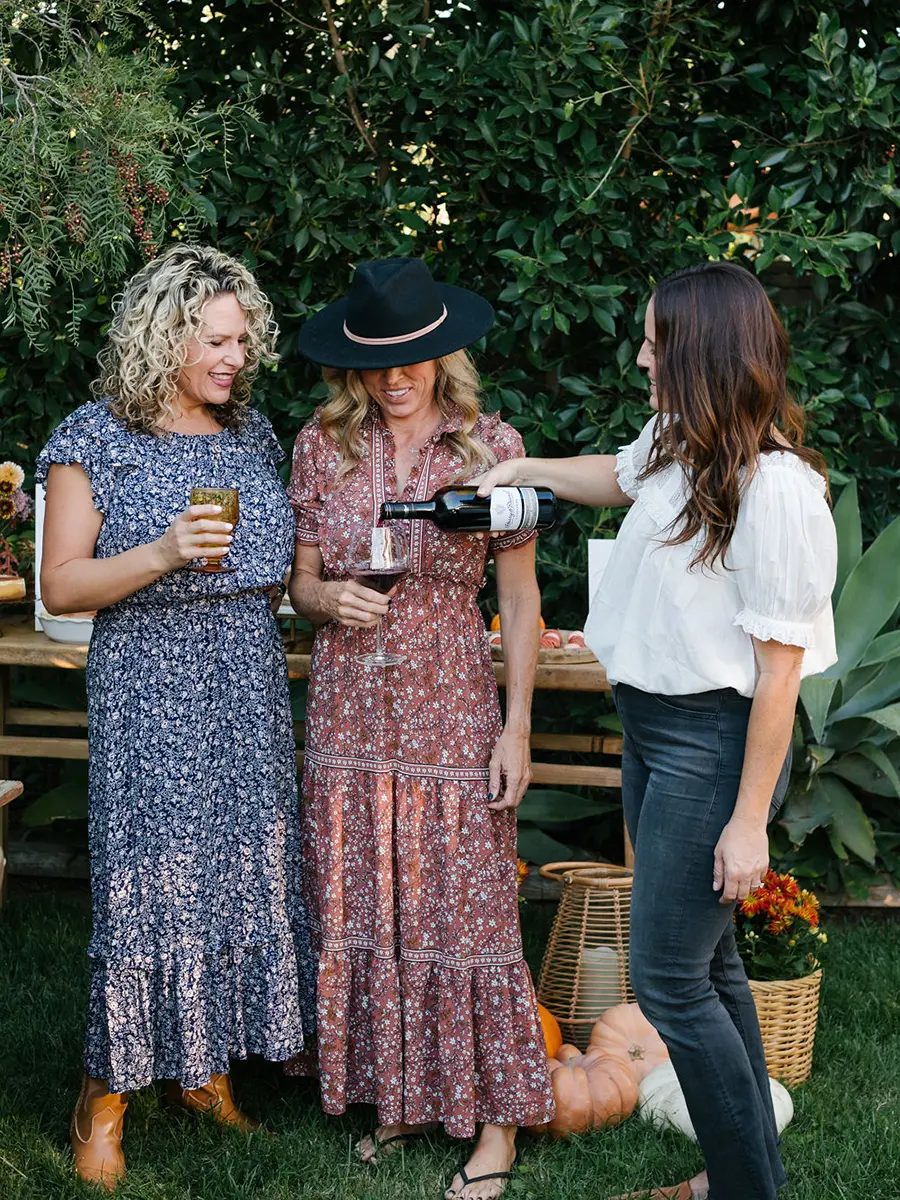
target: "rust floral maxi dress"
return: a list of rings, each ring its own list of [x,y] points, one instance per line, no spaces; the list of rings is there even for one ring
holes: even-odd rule
[[[317,1017],[319,1070],[324,1111],[339,1115],[351,1102],[376,1104],[380,1124],[442,1122],[450,1136],[471,1137],[477,1122],[525,1126],[550,1119],[554,1104],[533,986],[522,952],[517,906],[515,813],[487,809],[488,762],[502,728],[496,684],[476,598],[482,584],[489,543],[472,535],[449,534],[426,522],[409,522],[412,566],[384,621],[385,644],[408,657],[402,665],[385,669],[359,664],[355,657],[374,646],[374,632],[328,622],[316,632],[308,694],[302,818],[306,889],[315,948],[319,954]],[[459,428],[459,420],[446,420],[424,448],[401,497],[396,497],[393,439],[373,404],[364,426],[365,454],[355,470],[338,483],[339,449],[313,418],[296,439],[289,495],[296,513],[298,542],[321,547],[326,579],[345,579],[351,532],[387,499],[422,500],[457,477],[463,465],[444,436]],[[496,416],[481,416],[475,431],[501,461],[524,453],[519,435]],[[495,553],[525,544],[534,534],[509,533],[492,540]]]

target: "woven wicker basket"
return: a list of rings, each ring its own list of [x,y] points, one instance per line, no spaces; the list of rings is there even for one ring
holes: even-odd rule
[[[817,1022],[822,969],[800,979],[771,981],[749,981],[759,1018],[767,1065],[770,1075],[791,1086],[804,1082],[810,1074]]]
[[[541,877],[563,882],[564,888],[543,959],[537,989],[538,998],[558,1020],[565,1041],[585,1050],[593,1025],[602,1013],[616,1004],[634,1000],[628,973],[629,927],[632,881],[631,870],[602,863],[565,862],[548,864],[540,869]]]

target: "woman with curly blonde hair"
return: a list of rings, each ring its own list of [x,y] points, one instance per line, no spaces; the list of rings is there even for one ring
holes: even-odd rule
[[[290,588],[293,607],[317,625],[308,692],[302,818],[307,855],[306,893],[318,956],[318,1068],[325,1112],[340,1113],[352,1102],[377,1105],[377,1126],[359,1142],[358,1153],[368,1163],[439,1124],[454,1138],[480,1137],[446,1193],[462,1200],[489,1200],[502,1192],[514,1167],[516,1127],[547,1121],[554,1107],[533,985],[523,958],[518,920],[515,810],[528,784],[530,716],[540,617],[533,530],[513,530],[486,540],[410,521],[410,572],[386,595],[351,578],[353,538],[361,530],[370,532],[384,500],[416,501],[522,452],[521,436],[496,416],[479,412],[479,376],[463,348],[482,336],[494,320],[490,304],[465,289],[436,284],[420,260],[395,259],[359,265],[349,295],[310,319],[300,333],[300,348],[324,367],[332,396],[297,438],[289,493],[297,516],[297,546]],[[506,722],[502,722],[490,654],[477,601],[490,548],[494,554],[506,666]],[[373,625],[383,619],[390,647],[402,660],[386,669],[361,664],[360,651],[369,649]]]
[[[214,249],[177,245],[146,266],[127,285],[117,302],[96,388],[99,399],[74,411],[55,432],[38,460],[37,477],[47,484],[41,585],[47,611],[97,610],[87,664],[93,929],[83,1084],[70,1131],[79,1176],[112,1189],[126,1174],[120,1136],[129,1092],[163,1078],[172,1104],[247,1130],[254,1124],[235,1107],[228,1074],[230,1059],[256,1053],[278,1062],[296,1055],[313,1020],[313,971],[299,886],[300,860],[294,751],[285,659],[270,600],[290,565],[293,543],[291,510],[275,467],[283,455],[268,421],[248,404],[258,364],[273,361],[276,332],[269,303],[246,268]],[[222,506],[190,503],[193,487],[239,491],[240,519],[235,527],[222,519]]]

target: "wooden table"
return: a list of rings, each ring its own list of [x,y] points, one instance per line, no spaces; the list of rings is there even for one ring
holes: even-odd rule
[[[9,702],[9,668],[15,666],[74,669],[85,668],[88,646],[53,642],[44,633],[34,630],[31,618],[0,620],[0,778],[9,777],[9,757],[30,757],[87,760],[87,713],[48,708],[12,706]],[[538,690],[586,693],[610,692],[604,668],[597,662],[573,664],[538,664],[535,685]],[[621,770],[619,766],[569,764],[533,761],[533,781],[540,784],[621,787]],[[598,734],[534,734],[532,738],[532,750],[621,756],[621,737]],[[309,677],[310,653],[294,651],[288,642],[287,657],[289,675],[296,680]],[[7,848],[6,810],[0,809],[0,848]],[[505,686],[505,664],[493,663],[498,686]],[[302,757],[303,722],[295,722],[299,761]],[[16,730],[40,730],[36,733],[10,732],[10,727]],[[630,847],[626,846],[626,860],[630,862]],[[78,729],[86,732],[72,736]]]

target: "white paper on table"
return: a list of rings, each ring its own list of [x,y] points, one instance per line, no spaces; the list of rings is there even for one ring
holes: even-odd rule
[[[615,541],[615,538],[588,539],[588,608],[590,609],[611,555]]]
[[[34,567],[35,609],[34,626],[37,631],[43,630],[39,618],[39,614],[42,610],[40,586],[40,579],[44,514],[45,510],[45,488],[43,484],[37,483],[35,487],[35,563]]]

